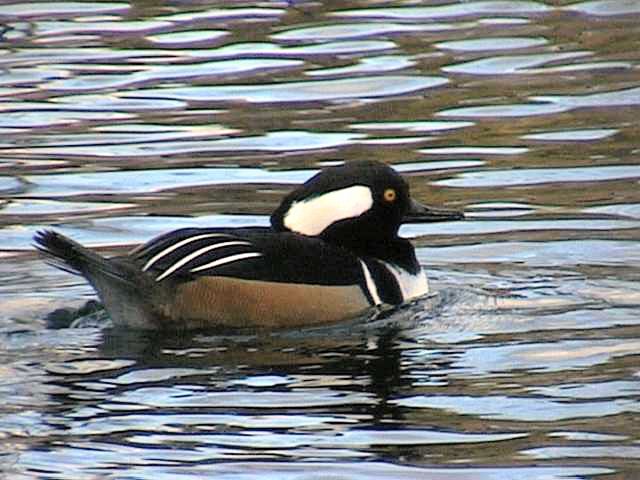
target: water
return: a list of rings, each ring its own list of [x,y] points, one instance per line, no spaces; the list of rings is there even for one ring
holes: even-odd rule
[[[0,5],[0,473],[8,479],[182,478],[517,479],[639,478],[640,474],[640,367],[640,148],[638,144],[640,2],[625,0],[568,1],[348,2],[131,2],[6,2]],[[45,316],[55,308],[78,308],[94,296],[85,282],[44,265],[29,246],[35,229],[51,226],[105,252],[120,252],[162,231],[189,225],[264,225],[282,195],[326,164],[360,158],[378,159],[395,165],[408,179],[415,197],[428,204],[466,210],[467,221],[403,227],[402,233],[413,240],[437,294],[368,324],[361,321],[326,329],[253,335],[159,335],[86,328],[47,329]]]

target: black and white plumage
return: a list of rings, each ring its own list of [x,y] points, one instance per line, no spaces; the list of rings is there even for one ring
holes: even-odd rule
[[[412,244],[396,234],[404,218],[411,214],[426,222],[461,218],[459,213],[430,211],[410,199],[407,183],[391,167],[375,162],[356,162],[326,169],[286,196],[271,218],[272,228],[189,228],[166,233],[135,249],[127,255],[108,259],[53,231],[41,231],[34,237],[38,247],[54,266],[86,277],[96,290],[116,324],[139,328],[290,327],[334,322],[351,317],[382,304],[398,305],[428,292],[427,279],[416,259]]]

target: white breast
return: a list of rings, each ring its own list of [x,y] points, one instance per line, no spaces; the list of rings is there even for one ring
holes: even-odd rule
[[[395,265],[386,262],[382,262],[395,278],[401,291],[404,302],[423,295],[429,292],[429,287],[427,278],[423,270],[420,268],[416,274],[412,274],[405,270]]]

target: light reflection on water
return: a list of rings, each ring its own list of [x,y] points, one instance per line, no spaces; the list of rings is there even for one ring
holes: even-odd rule
[[[640,387],[638,324],[640,316],[640,214],[638,38],[639,2],[624,0],[569,2],[489,0],[442,4],[348,3],[335,8],[314,2],[229,3],[217,2],[131,2],[18,2],[0,5],[0,239],[0,473],[10,478],[276,478],[493,479],[635,478],[639,464],[637,418]],[[31,252],[31,236],[39,228],[52,226],[84,243],[117,252],[169,229],[191,226],[264,225],[281,196],[323,166],[362,157],[396,164],[421,202],[467,210],[468,221],[405,225],[400,232],[414,241],[437,294],[393,312],[329,328],[225,336],[208,333],[179,336],[101,330],[105,316],[86,307],[81,328],[46,329],[44,317],[55,308],[78,308],[94,295],[84,281],[49,268]]]

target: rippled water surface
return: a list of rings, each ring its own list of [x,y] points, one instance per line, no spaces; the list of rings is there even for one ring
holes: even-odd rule
[[[235,2],[158,0],[39,2],[4,1],[0,8],[0,476],[13,479],[186,478],[263,479],[527,479],[640,478],[640,122],[640,2],[633,0],[459,1]],[[97,327],[50,329],[44,318],[55,308],[77,309],[95,296],[83,280],[45,266],[29,246],[35,229],[51,226],[105,252],[119,252],[160,232],[188,225],[264,225],[281,196],[326,164],[364,158],[390,162],[409,179],[414,196],[425,203],[466,210],[465,222],[406,225],[401,232],[415,242],[436,294],[372,323],[358,321],[332,328],[253,335],[149,335]]]

